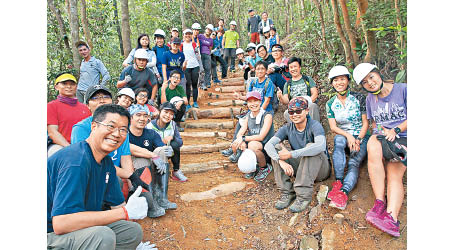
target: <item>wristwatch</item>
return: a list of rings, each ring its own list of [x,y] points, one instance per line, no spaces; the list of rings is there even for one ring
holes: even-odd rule
[[[245,136],[242,136],[242,141],[245,142]]]
[[[398,134],[402,131],[401,130],[399,127],[395,127],[394,130],[396,134]]]

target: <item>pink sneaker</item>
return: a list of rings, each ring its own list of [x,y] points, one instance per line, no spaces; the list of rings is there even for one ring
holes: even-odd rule
[[[329,205],[329,206],[337,208],[343,210],[346,208],[348,197],[342,190],[338,190],[332,197],[332,199]]]
[[[329,200],[333,200],[337,193],[338,192],[339,192],[343,185],[340,181],[336,181],[334,182],[333,182],[332,186],[332,190],[328,193],[327,198]]]
[[[384,212],[386,208],[386,204],[383,201],[376,199],[372,208],[372,209],[367,212],[365,217],[368,222],[372,224],[374,223],[375,218],[376,218]]]
[[[399,221],[395,222],[393,218],[390,213],[386,212],[386,209],[382,214],[376,217],[375,218],[371,224],[378,229],[395,237],[399,237],[400,236],[399,229]]]

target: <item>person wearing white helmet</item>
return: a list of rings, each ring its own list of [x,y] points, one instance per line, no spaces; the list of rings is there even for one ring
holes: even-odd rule
[[[266,37],[264,33],[265,30],[269,31],[270,29],[274,24],[273,25],[273,20],[270,18],[268,18],[268,13],[266,12],[262,12],[261,16],[261,20],[258,25],[259,36],[260,40],[260,44],[265,44]],[[269,47],[268,45],[265,46]]]
[[[267,26],[262,29],[262,34],[264,35],[260,36],[264,38],[261,40],[265,42],[261,42],[261,44],[265,45],[269,52],[271,52],[270,39],[270,27],[267,27]]]
[[[155,46],[152,49],[156,55],[157,61],[156,60],[156,65],[158,72],[161,77],[162,78],[158,79],[158,82],[159,88],[162,84],[163,79],[162,76],[162,64],[163,56],[164,52],[168,51],[171,49],[166,45],[165,44],[165,37],[166,35],[164,31],[160,29],[157,29],[154,33],[154,37],[156,42]]]
[[[206,90],[211,87],[211,51],[213,47],[213,40],[210,36],[213,31],[214,28],[212,24],[208,24],[205,29],[205,30],[204,34],[199,34],[197,37],[199,41],[200,47],[200,51],[203,68],[205,72],[204,80],[201,86],[203,90]]]
[[[363,89],[369,92],[366,99],[367,117],[372,124],[373,132],[367,144],[368,162],[368,169],[373,191],[376,199],[373,207],[366,215],[366,220],[375,227],[393,236],[400,237],[398,216],[403,203],[404,196],[403,177],[406,167],[407,125],[407,83],[393,83],[385,81],[378,70],[377,66],[369,63],[361,63],[353,70],[353,78],[358,85],[362,85]],[[387,181],[387,200],[385,200],[385,189]],[[396,150],[404,151],[401,153]]]
[[[368,123],[366,111],[366,103],[365,96],[357,92],[349,91],[350,78],[350,74],[347,68],[341,65],[337,65],[332,68],[329,73],[328,78],[333,88],[337,93],[326,103],[326,109],[328,121],[331,129],[336,135],[334,138],[334,149],[332,157],[336,181],[332,183],[332,188],[327,197],[330,201],[330,206],[344,210],[347,204],[349,192],[353,189],[357,182],[359,174],[359,168],[361,163],[367,155],[367,143],[369,136],[367,133],[368,129]],[[345,151],[347,147],[351,153],[348,162],[348,169],[346,175],[344,171],[346,164],[346,156]]]
[[[228,30],[224,33],[222,41],[222,46],[224,49],[224,59],[227,65],[230,65],[230,71],[233,72],[235,71],[236,50],[240,45],[239,39],[239,35],[236,31],[236,27],[237,25],[234,20],[229,23],[230,27],[230,30]]]
[[[119,79],[116,86],[120,89],[123,88],[131,88],[133,91],[137,89],[142,87],[147,89],[152,97],[149,99],[149,103],[152,104],[154,103],[158,86],[156,77],[152,70],[146,66],[149,60],[148,53],[145,49],[141,48],[135,51],[134,56],[134,64],[126,67],[120,74]]]
[[[135,95],[134,91],[130,88],[123,88],[118,92],[117,97],[117,104],[127,109],[129,107],[134,103],[135,99]]]
[[[187,62],[185,71],[186,85],[186,92],[187,100],[186,110],[189,110],[191,108],[190,101],[191,93],[192,91],[193,103],[193,107],[199,108],[197,101],[198,95],[198,83],[201,59],[199,59],[197,55],[196,50],[199,45],[195,43],[192,39],[193,31],[190,29],[185,29],[183,32],[183,42],[181,45],[181,51],[184,53],[186,61]]]

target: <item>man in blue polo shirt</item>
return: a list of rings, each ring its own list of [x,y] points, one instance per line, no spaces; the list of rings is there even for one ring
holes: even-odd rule
[[[47,164],[47,249],[135,249],[140,244],[143,234],[142,229],[138,223],[125,220],[134,219],[143,219],[147,214],[147,203],[144,197],[139,197],[143,187],[138,188],[125,204],[116,175],[116,171],[113,162],[107,155],[118,148],[127,137],[130,118],[128,111],[119,105],[105,104],[96,109],[93,116],[92,131],[88,138],[84,141],[71,145],[60,150],[49,158]]]

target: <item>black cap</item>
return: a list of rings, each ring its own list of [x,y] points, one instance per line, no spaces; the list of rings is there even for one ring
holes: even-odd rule
[[[174,106],[175,105],[169,102],[165,102],[160,105],[160,110],[171,110],[175,113],[176,111],[176,107]]]
[[[249,8],[248,11],[249,14],[250,12],[255,11],[251,8]]]
[[[93,96],[99,91],[103,91],[105,92],[112,97],[111,91],[103,85],[92,85],[86,90],[85,99],[85,104],[88,104],[88,102],[91,98]]]
[[[181,39],[177,37],[175,37],[172,42],[172,44],[181,44]]]

